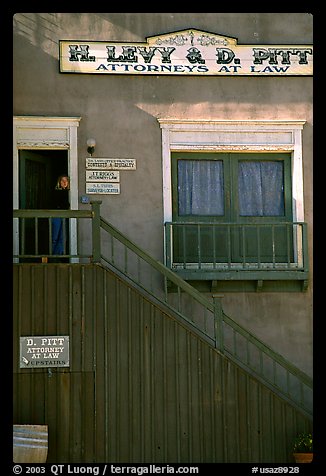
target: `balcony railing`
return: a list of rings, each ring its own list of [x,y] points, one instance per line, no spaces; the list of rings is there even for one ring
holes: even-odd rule
[[[248,223],[244,224],[232,223],[166,222],[165,227],[166,259],[166,265],[185,279],[205,279],[209,280],[224,279],[271,279],[276,280],[280,279],[307,280],[308,273],[307,224],[302,222],[292,222]]]
[[[34,262],[37,260],[46,262],[49,259],[69,259],[73,261],[75,259],[81,259],[92,260],[94,249],[89,249],[82,243],[77,244],[76,233],[77,221],[84,221],[87,228],[87,233],[92,235],[94,214],[93,210],[13,210],[14,221],[13,226],[14,243],[13,256],[14,260],[26,261],[30,260]],[[53,227],[52,219],[61,218],[63,222],[63,254],[55,254],[52,249]]]

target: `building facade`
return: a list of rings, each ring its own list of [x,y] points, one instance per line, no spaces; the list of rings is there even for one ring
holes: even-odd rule
[[[98,211],[103,220],[188,284],[208,301],[220,300],[224,314],[311,379],[313,370],[312,247],[313,206],[312,62],[313,56],[312,15],[304,13],[18,13],[13,17],[14,48],[14,130],[13,157],[15,210],[49,210],[57,176],[67,174],[70,178],[70,210]],[[14,221],[14,266],[50,269],[49,233],[26,223],[26,231],[16,217]],[[89,225],[71,214],[67,231],[67,263],[56,266],[85,266],[94,254],[94,236]],[[17,337],[48,334],[46,326],[37,330],[33,327],[18,330]],[[180,288],[166,276],[167,293],[177,301]],[[211,460],[228,461],[214,453],[200,458]],[[162,285],[155,277],[152,289],[155,297]],[[136,269],[136,264],[128,257],[124,268]],[[241,461],[238,453],[228,460]],[[17,373],[25,374],[17,362]]]

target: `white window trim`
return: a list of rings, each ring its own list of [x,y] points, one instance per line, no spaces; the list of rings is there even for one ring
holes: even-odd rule
[[[171,163],[171,152],[177,151],[198,152],[242,152],[246,153],[255,152],[291,152],[292,192],[293,221],[304,222],[304,201],[302,147],[302,130],[306,120],[240,120],[196,120],[157,118],[162,130],[162,156],[163,178],[163,205],[164,223],[172,221],[172,186]],[[297,261],[302,262],[302,249],[297,249]]]
[[[26,116],[15,116],[13,130],[13,209],[19,209],[19,149],[64,149],[68,150],[68,172],[73,186],[70,192],[70,201],[71,209],[78,210],[78,161],[77,138],[77,130],[81,117],[60,117]],[[75,218],[70,221],[70,249],[72,254],[77,254],[77,224]],[[19,233],[18,220],[14,220],[13,239],[13,253],[18,255],[19,249]]]

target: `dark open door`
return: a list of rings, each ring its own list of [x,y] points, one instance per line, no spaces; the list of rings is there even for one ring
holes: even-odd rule
[[[19,155],[19,207],[22,209],[50,209],[52,201],[51,198],[59,175],[68,172],[67,150],[20,150]],[[47,219],[39,219],[36,226],[35,219],[26,219],[20,222],[20,250],[24,249],[24,254],[35,254],[37,243],[38,254],[49,254],[49,228]],[[22,242],[22,235],[24,238]]]

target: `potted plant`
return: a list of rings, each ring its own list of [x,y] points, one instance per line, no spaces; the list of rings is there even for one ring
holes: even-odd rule
[[[295,439],[293,443],[293,455],[296,463],[310,463],[313,459],[313,438],[312,433],[306,432],[307,433],[302,433],[298,435]]]

